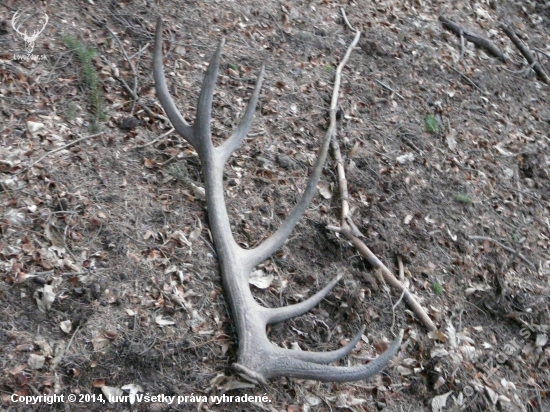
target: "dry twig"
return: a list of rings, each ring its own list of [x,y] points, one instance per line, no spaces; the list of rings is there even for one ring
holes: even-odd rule
[[[405,98],[389,86],[386,84],[376,79],[373,80],[378,83],[380,85],[396,95],[397,96],[402,100],[405,100]]]
[[[337,140],[333,130],[331,143],[336,161],[338,174],[338,182],[341,200],[341,220],[340,227],[332,226],[327,226],[327,229],[343,234],[356,248],[365,259],[374,267],[380,270],[381,275],[386,282],[395,289],[402,293],[405,300],[429,331],[438,329],[424,310],[408,290],[394,275],[372,252],[361,240],[356,234],[357,230],[353,224],[350,213],[350,209],[348,200],[349,196],[348,191],[343,160]]]
[[[100,132],[95,134],[83,137],[68,143],[58,148],[52,150],[48,152],[25,168],[18,172],[19,173],[25,170],[31,169],[34,166],[48,156],[52,154],[65,149],[81,141],[88,139],[97,137],[102,135],[103,133],[104,132]]]
[[[524,46],[520,39],[517,36],[514,31],[510,26],[501,23],[500,27],[510,39],[518,49],[527,61],[530,64],[540,80],[549,85],[550,85],[550,79],[542,67],[538,64],[537,59],[533,55],[528,48]]]
[[[463,36],[467,40],[473,43],[477,46],[482,48],[490,52],[494,56],[501,60],[501,61],[506,62],[506,58],[503,53],[499,50],[497,46],[490,41],[472,32],[465,30],[459,25],[447,19],[443,16],[440,16],[439,19],[442,23],[443,27],[453,32],[459,36]]]
[[[345,10],[342,6],[341,8],[341,12],[344,20],[346,24],[349,29],[355,32],[357,32],[357,30],[352,27],[346,15]]]
[[[489,237],[479,236],[469,236],[469,240],[487,241],[491,242],[499,246],[505,250],[517,256],[522,260],[531,268],[536,271],[536,266],[522,254],[517,251],[514,249],[509,247],[494,239]]]
[[[465,75],[458,70],[451,66],[449,66],[450,68],[458,74],[465,80],[473,86],[479,91],[483,94],[486,94],[475,82]]]
[[[137,145],[132,148],[134,149],[139,149],[147,147],[152,145],[156,143],[167,136],[171,134],[176,129],[172,128],[169,131],[161,135],[155,139],[145,144],[141,145]]]
[[[149,116],[156,119],[168,124],[170,123],[168,119],[161,115],[154,113],[132,89],[126,82],[123,78],[119,76],[116,70],[112,70],[112,74],[115,79],[119,81],[128,94],[138,103]],[[108,67],[115,67],[103,56],[102,55],[103,60],[110,66]]]

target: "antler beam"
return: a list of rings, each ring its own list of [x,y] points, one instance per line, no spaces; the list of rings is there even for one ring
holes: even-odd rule
[[[236,132],[217,148],[212,143],[210,125],[213,94],[216,81],[221,53],[225,41],[221,41],[211,60],[205,76],[197,106],[195,123],[191,126],[186,122],[169,94],[163,70],[162,37],[162,18],[157,23],[154,56],[154,77],[158,99],[177,132],[195,148],[202,164],[210,226],[222,273],[222,279],[236,327],[239,341],[237,362],[233,366],[237,371],[256,381],[264,383],[270,378],[283,376],[324,381],[351,381],[369,378],[383,369],[399,349],[403,334],[402,330],[384,353],[368,364],[351,367],[326,365],[339,360],[349,354],[361,337],[365,327],[343,348],[329,352],[309,352],[284,349],[270,343],[266,333],[266,325],[283,321],[305,313],[322,301],[342,276],[338,276],[321,290],[306,300],[297,304],[278,308],[266,308],[255,302],[249,286],[249,277],[255,266],[268,258],[284,243],[312,200],[326,159],[331,138],[334,132],[334,126],[328,130],[302,197],[278,230],[255,249],[244,250],[234,240],[224,199],[223,174],[225,164],[233,152],[241,145],[250,127],[264,75],[264,67],[262,67],[253,93]],[[331,125],[334,125],[335,107],[331,108]],[[335,85],[336,97],[338,91]]]

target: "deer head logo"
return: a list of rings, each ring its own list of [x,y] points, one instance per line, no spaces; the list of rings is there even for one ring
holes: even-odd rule
[[[35,42],[42,31],[43,31],[47,24],[49,19],[47,14],[45,14],[45,20],[43,25],[41,29],[35,30],[29,35],[26,30],[22,32],[20,31],[21,25],[18,20],[21,16],[18,17],[18,11],[12,16],[12,25],[15,31],[21,36],[25,42],[25,49],[28,54],[31,54],[34,48]]]

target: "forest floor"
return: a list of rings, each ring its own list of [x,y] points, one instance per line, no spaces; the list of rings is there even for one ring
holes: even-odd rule
[[[550,5],[543,1],[394,1],[144,1],[6,1],[0,7],[0,401],[5,410],[164,410],[245,411],[550,411],[550,346],[547,340],[550,316],[550,87],[533,69],[536,64],[550,71]],[[235,374],[237,339],[224,292],[201,191],[201,167],[194,150],[163,121],[152,78],[152,49],[157,16],[164,18],[165,70],[170,90],[183,116],[191,123],[205,68],[220,39],[226,39],[214,100],[212,130],[216,145],[234,132],[263,63],[267,72],[250,134],[226,166],[226,199],[234,235],[240,245],[251,248],[275,231],[300,196],[328,123],[328,110],[336,68],[355,35],[342,16],[342,6],[351,25],[363,33],[342,74],[337,137],[344,159],[353,217],[368,246],[396,275],[401,258],[405,283],[439,329],[431,333],[345,238],[325,228],[339,223],[341,201],[334,159],[330,154],[314,201],[283,248],[259,267],[271,281],[251,289],[259,303],[273,307],[300,302],[340,273],[344,278],[318,307],[303,316],[269,327],[269,340],[283,347],[322,351],[339,348],[366,323],[364,337],[341,365],[361,364],[380,353],[401,328],[406,330],[400,352],[382,373],[367,381],[331,384],[278,377],[258,386]],[[29,33],[47,23],[35,42],[32,61],[18,59],[26,45],[11,25],[16,10]],[[102,403],[108,394],[131,393],[185,397],[171,404],[164,399]],[[14,401],[14,395],[64,394],[64,403],[25,405]],[[538,59],[530,66],[499,25],[506,22]],[[505,63],[468,40],[468,32],[489,40],[505,55]],[[464,28],[462,37],[442,26],[440,15]],[[234,396],[217,405],[210,396]]]

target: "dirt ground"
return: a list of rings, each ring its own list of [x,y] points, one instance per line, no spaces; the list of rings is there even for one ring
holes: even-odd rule
[[[54,1],[30,2],[9,0],[0,5],[0,395],[4,410],[225,411],[550,411],[549,281],[550,267],[550,88],[531,69],[498,24],[508,22],[546,70],[550,70],[550,6],[548,2],[328,1]],[[236,241],[251,248],[275,231],[300,196],[326,128],[335,69],[354,35],[342,17],[341,6],[362,37],[342,74],[338,139],[344,158],[354,219],[368,246],[397,275],[401,257],[406,284],[439,328],[431,333],[344,238],[325,228],[339,223],[340,203],[334,159],[329,155],[318,194],[284,247],[258,268],[274,278],[264,290],[251,285],[257,301],[270,308],[299,302],[322,287],[339,272],[345,276],[323,302],[308,314],[268,328],[269,339],[282,347],[319,351],[337,349],[366,323],[364,338],[340,365],[357,365],[380,353],[401,327],[406,329],[401,351],[384,371],[369,381],[340,384],[281,378],[254,387],[230,369],[236,359],[237,339],[226,301],[201,193],[201,167],[194,150],[163,121],[152,78],[152,46],[157,15],[164,17],[165,70],[171,92],[185,118],[191,122],[205,69],[218,41],[226,39],[214,101],[212,128],[216,144],[232,133],[242,115],[261,65],[266,64],[266,76],[249,137],[226,166],[226,198]],[[10,24],[14,13],[31,6],[36,12],[24,24],[50,16],[33,49],[38,61],[15,60],[26,45]],[[440,15],[493,42],[507,56],[506,64],[441,25]],[[77,52],[67,44],[69,37],[96,51],[90,62],[97,75],[104,119],[99,117],[93,88]],[[102,403],[108,394],[135,394],[188,397],[170,404],[164,398]],[[64,395],[64,402],[26,405],[13,401],[13,396]],[[234,396],[217,405],[210,396]],[[136,103],[120,79],[140,98]],[[241,403],[243,395],[258,397]]]

